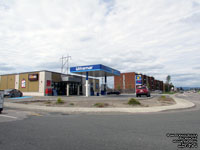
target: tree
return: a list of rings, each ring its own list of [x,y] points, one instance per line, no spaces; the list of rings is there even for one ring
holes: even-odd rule
[[[169,84],[171,80],[171,76],[169,74],[166,78],[166,83]]]
[[[121,88],[120,84],[119,83],[117,86],[117,90],[119,90],[120,92]]]
[[[172,87],[173,87],[172,83],[170,83],[171,79],[171,76],[169,74],[166,78],[165,90],[166,92],[170,92],[171,88]]]

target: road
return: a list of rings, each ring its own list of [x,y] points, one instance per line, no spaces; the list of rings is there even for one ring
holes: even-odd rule
[[[195,133],[200,135],[200,103],[199,95],[195,94],[187,94],[179,96],[184,98],[189,99],[197,104],[195,108],[184,110],[176,110],[158,113],[140,114],[76,114],[70,115],[66,114],[37,112],[36,113],[17,110],[5,110],[6,115],[15,116],[17,112],[18,114],[17,118],[21,116],[21,119],[13,119],[13,121],[6,121],[0,122],[0,150],[40,150],[38,149],[46,150],[67,150],[114,150],[131,149],[142,150],[146,149],[151,150],[159,149],[166,150],[177,150],[177,144],[172,142],[173,138],[166,137],[166,133]],[[1,119],[6,117],[0,117]],[[198,143],[200,145],[199,140]]]

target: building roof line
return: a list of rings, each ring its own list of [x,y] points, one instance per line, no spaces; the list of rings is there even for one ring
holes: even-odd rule
[[[66,74],[53,71],[45,70],[41,70],[37,71],[33,71],[25,72],[15,73],[5,74],[1,74],[0,76],[10,75],[14,75],[23,74],[30,73],[43,72],[48,72],[60,74],[65,75],[72,75],[70,74]]]

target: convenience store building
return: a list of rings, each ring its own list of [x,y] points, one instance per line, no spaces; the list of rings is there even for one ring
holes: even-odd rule
[[[26,96],[26,95],[31,96],[60,95],[64,95],[68,96],[73,95],[85,95],[86,90],[85,87],[85,77],[81,76],[65,74],[44,70],[40,71],[28,72],[13,74],[0,75],[0,90],[11,89],[18,89],[23,92],[23,95]],[[93,91],[98,93],[99,89],[99,79],[93,78],[89,78],[88,81],[91,86],[92,84]]]

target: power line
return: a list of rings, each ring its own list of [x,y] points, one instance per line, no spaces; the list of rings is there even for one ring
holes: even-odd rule
[[[68,75],[69,65],[69,61],[71,58],[72,57],[67,54],[67,56],[65,57],[63,56],[60,58],[62,62],[60,63],[62,63],[61,66],[61,73],[65,73],[65,72],[67,69],[67,73]],[[67,64],[66,70],[65,71],[64,69],[66,64]]]

